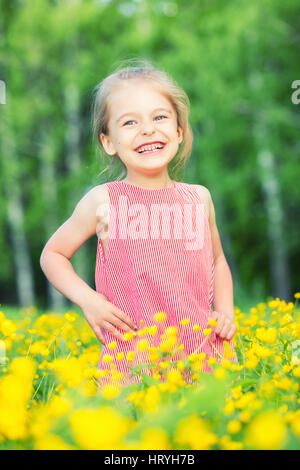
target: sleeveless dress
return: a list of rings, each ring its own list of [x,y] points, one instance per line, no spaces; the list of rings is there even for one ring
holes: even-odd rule
[[[162,344],[166,327],[177,327],[177,346],[184,347],[173,355],[171,361],[185,360],[193,352],[204,352],[207,357],[216,357],[217,362],[221,361],[219,353],[224,356],[223,340],[218,335],[204,336],[203,329],[210,327],[208,320],[212,313],[214,266],[212,243],[209,224],[205,206],[196,189],[193,185],[172,180],[172,187],[157,189],[147,189],[121,181],[105,183],[109,196],[109,216],[107,249],[105,254],[102,241],[99,236],[96,258],[95,279],[96,291],[102,294],[135,322],[143,336],[138,335],[125,342],[119,340],[108,331],[101,328],[106,343],[102,347],[98,368],[103,374],[98,381],[98,387],[116,381],[123,386],[142,380],[136,375],[132,375],[129,367],[154,362],[167,361],[170,357],[155,359],[143,347],[147,344],[155,350]],[[233,362],[238,362],[232,341],[227,341]],[[165,312],[165,318],[163,322],[154,321],[153,316],[159,312]],[[203,360],[202,372],[212,372],[211,367]],[[153,374],[154,369],[141,368],[141,373]],[[185,376],[186,384],[191,381],[190,373]],[[155,326],[151,333],[147,332],[147,327]],[[183,319],[189,319],[188,324],[180,324]],[[108,345],[114,342],[116,347],[110,349]],[[120,333],[124,335],[124,330],[117,328]],[[201,328],[193,329],[196,324]]]

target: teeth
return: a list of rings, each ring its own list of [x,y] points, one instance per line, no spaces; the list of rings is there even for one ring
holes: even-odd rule
[[[153,151],[157,149],[162,149],[163,147],[163,146],[158,144],[156,145],[152,145],[152,146],[150,145],[142,147],[138,152],[141,153],[148,151]]]

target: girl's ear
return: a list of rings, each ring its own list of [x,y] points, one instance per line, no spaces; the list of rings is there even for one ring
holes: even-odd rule
[[[183,132],[182,128],[178,126],[177,131],[178,136],[179,140],[179,144],[182,142],[183,138]]]
[[[109,137],[103,133],[100,134],[100,139],[104,149],[107,154],[112,156],[112,155],[116,154],[116,151]]]

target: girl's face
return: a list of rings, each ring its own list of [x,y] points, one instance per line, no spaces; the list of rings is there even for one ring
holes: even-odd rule
[[[154,175],[162,172],[177,153],[178,147],[182,140],[182,129],[178,127],[176,112],[169,100],[152,84],[138,80],[132,79],[121,85],[109,96],[108,111],[109,118],[108,123],[108,135],[101,133],[100,138],[105,151],[110,155],[117,154],[126,167],[129,173],[141,175]]]

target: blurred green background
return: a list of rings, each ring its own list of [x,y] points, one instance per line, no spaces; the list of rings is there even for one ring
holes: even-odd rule
[[[0,304],[15,306],[35,305],[39,308],[66,309],[71,303],[50,285],[40,268],[39,258],[45,242],[71,214],[80,198],[94,186],[108,180],[97,176],[104,166],[92,140],[91,113],[93,88],[123,60],[138,57],[148,59],[171,74],[188,95],[191,102],[190,122],[194,135],[193,153],[180,180],[205,185],[210,191],[215,205],[216,219],[225,255],[231,269],[234,283],[235,305],[245,309],[270,296],[293,300],[293,293],[299,291],[299,170],[300,130],[300,92],[292,88],[293,81],[300,80],[300,5],[298,0],[175,0],[171,1],[153,0],[0,0],[0,78],[6,85],[6,104],[0,104]],[[72,259],[73,268],[93,288],[97,240],[96,234],[84,244]]]

